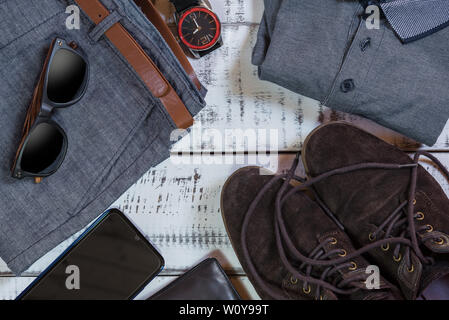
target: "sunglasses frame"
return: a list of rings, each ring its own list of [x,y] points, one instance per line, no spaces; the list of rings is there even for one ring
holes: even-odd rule
[[[52,43],[51,48],[51,53],[45,68],[45,74],[39,113],[33,123],[25,137],[23,137],[20,146],[20,151],[17,156],[12,171],[12,178],[21,179],[28,177],[33,177],[37,179],[50,176],[58,170],[66,157],[68,145],[68,139],[64,130],[56,122],[51,119],[54,109],[65,108],[69,107],[79,102],[87,91],[90,73],[89,62],[87,58],[80,49],[78,52],[75,48],[69,44],[62,38],[56,38]],[[67,50],[81,57],[86,65],[86,73],[83,82],[79,88],[75,99],[65,103],[57,103],[50,100],[47,92],[49,71],[56,53],[62,49]],[[62,135],[63,139],[63,143],[61,151],[59,155],[51,165],[45,169],[46,173],[33,173],[22,170],[21,166],[21,162],[24,150],[34,129],[42,123],[46,123],[55,127]]]

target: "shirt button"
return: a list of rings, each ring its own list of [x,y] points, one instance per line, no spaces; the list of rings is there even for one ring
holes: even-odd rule
[[[371,42],[371,37],[370,39],[369,37],[365,39],[360,42],[360,47],[362,52],[366,51],[366,48],[367,50],[369,46],[370,48]]]
[[[347,93],[354,90],[355,88],[354,80],[352,79],[345,79],[341,84],[340,88],[343,93]]]

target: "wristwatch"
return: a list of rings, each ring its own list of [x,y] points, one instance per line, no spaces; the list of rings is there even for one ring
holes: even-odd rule
[[[221,24],[219,18],[212,10],[208,3],[203,0],[170,0],[176,8],[175,19],[177,23],[177,28],[179,37],[182,43],[186,48],[196,59],[204,56],[221,47],[223,43],[221,35]]]

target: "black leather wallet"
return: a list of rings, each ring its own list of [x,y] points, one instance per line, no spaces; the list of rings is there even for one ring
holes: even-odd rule
[[[213,258],[208,258],[152,296],[147,300],[240,300],[240,297],[217,260]]]

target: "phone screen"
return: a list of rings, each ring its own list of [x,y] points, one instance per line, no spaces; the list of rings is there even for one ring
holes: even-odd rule
[[[70,299],[84,300],[89,299],[104,299],[125,300],[133,297],[153,278],[160,272],[164,264],[163,258],[156,250],[120,211],[114,209],[107,212],[101,217],[59,258],[36,280],[20,295],[18,299],[30,300],[57,299],[65,300]]]

